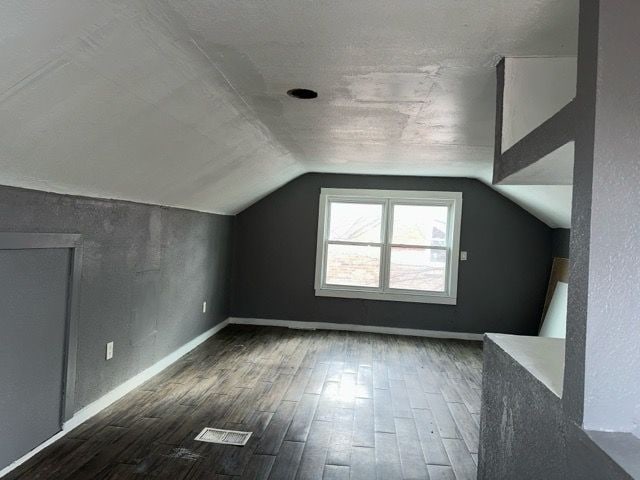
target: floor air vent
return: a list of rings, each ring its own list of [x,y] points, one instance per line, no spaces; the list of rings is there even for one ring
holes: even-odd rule
[[[204,428],[195,439],[195,440],[204,442],[229,445],[244,446],[252,435],[252,432],[247,432],[227,430],[211,428]]]

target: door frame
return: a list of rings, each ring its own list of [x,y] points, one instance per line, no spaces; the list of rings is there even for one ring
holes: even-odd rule
[[[76,374],[78,338],[78,323],[80,283],[82,270],[83,242],[82,234],[56,233],[28,233],[0,232],[0,250],[51,249],[61,248],[71,250],[67,299],[67,312],[65,326],[65,346],[62,385],[61,409],[59,422],[61,430],[64,422],[73,416],[75,410]]]

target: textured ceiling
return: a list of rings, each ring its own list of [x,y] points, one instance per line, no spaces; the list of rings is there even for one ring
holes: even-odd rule
[[[495,63],[498,56],[571,55],[576,53],[578,0],[349,0],[270,0],[138,0],[3,0],[0,11],[0,183],[59,192],[124,199],[232,214],[306,171],[475,177],[489,183],[492,169],[495,97]],[[553,226],[569,226],[570,186],[495,187]],[[301,101],[285,96],[291,87],[310,87],[321,94],[317,100]]]

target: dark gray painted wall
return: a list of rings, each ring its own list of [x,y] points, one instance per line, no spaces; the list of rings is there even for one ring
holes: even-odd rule
[[[570,229],[557,228],[552,230],[552,253],[553,257],[569,258],[570,242]]]
[[[576,101],[576,131],[572,199],[570,276],[568,294],[564,388],[563,402],[565,410],[576,423],[582,424],[584,392],[584,368],[589,276],[589,268],[593,170],[593,158],[596,106],[596,96],[598,70],[597,66],[599,9],[600,1],[580,0]]]
[[[82,198],[4,187],[0,187],[0,232],[28,232],[79,233],[84,236],[84,254],[80,296],[76,396],[76,410],[90,403],[226,318],[228,314],[232,217],[118,201]],[[113,360],[105,361],[105,346],[108,341],[115,341]],[[202,314],[202,303],[206,299],[209,312]]]
[[[65,329],[67,321],[67,296],[70,274],[70,249],[0,250],[0,330],[3,334],[0,350],[0,469],[28,452],[60,430],[64,371]]]
[[[510,201],[476,180],[468,179],[311,174],[306,174],[291,182],[236,216],[235,227],[232,315],[240,317],[373,325],[464,332],[500,332],[526,334],[536,334],[547,284],[551,258],[551,229]],[[463,191],[461,249],[469,252],[469,260],[460,263],[458,299],[458,306],[315,297],[314,280],[319,196],[321,187]]]
[[[485,339],[484,349],[482,402],[478,480],[541,479],[550,480],[578,479],[585,480],[625,480],[633,478],[619,466],[576,424],[566,417],[560,399],[490,339]]]

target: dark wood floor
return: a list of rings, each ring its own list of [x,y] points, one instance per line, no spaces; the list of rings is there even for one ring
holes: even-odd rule
[[[203,479],[419,479],[473,479],[476,475],[481,373],[481,348],[480,343],[358,333],[294,330],[278,328],[229,326],[165,371],[47,449],[7,477],[13,479],[131,479],[150,478],[180,480]],[[206,426],[255,432],[245,447],[222,446],[194,441],[194,437]]]

